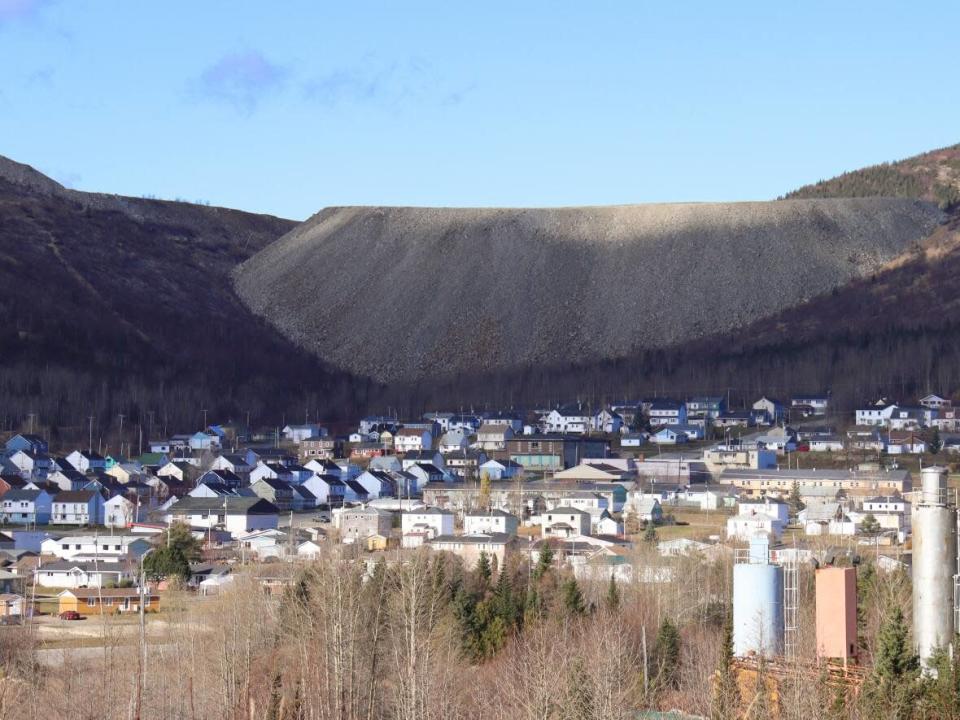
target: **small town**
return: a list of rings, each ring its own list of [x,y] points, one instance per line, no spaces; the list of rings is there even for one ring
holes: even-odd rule
[[[960,405],[933,393],[906,405],[881,399],[845,414],[834,411],[829,393],[780,400],[761,396],[746,410],[729,410],[724,396],[643,399],[592,410],[577,402],[537,411],[430,412],[411,420],[371,415],[337,432],[316,422],[257,430],[230,421],[166,438],[131,440],[126,454],[105,449],[54,447],[38,432],[11,432],[0,460],[2,623],[36,629],[42,663],[50,670],[111,640],[101,632],[127,632],[147,656],[160,642],[152,630],[185,607],[215,606],[257,585],[266,598],[283,599],[317,563],[348,564],[366,581],[382,570],[449,555],[465,570],[503,577],[521,567],[556,573],[576,606],[645,587],[661,598],[684,592],[692,567],[723,569],[732,607],[732,661],[746,673],[765,657],[773,674],[779,658],[797,659],[812,637],[815,660],[853,669],[857,656],[854,578],[859,565],[868,561],[872,574],[894,577],[940,563],[954,569],[928,570],[949,579],[946,618],[953,624],[957,522],[915,528],[927,506],[956,513],[955,459],[960,451]],[[798,578],[816,569],[816,594],[841,592],[812,618],[800,605]],[[721,594],[683,599],[679,610],[705,617],[726,603]],[[930,662],[945,637],[943,628],[921,627],[925,616],[915,614],[915,632],[929,635],[919,657]],[[944,551],[945,540],[952,555],[919,561],[921,547]],[[916,531],[945,534],[920,546]],[[854,687],[863,679],[852,669],[843,681]],[[770,570],[762,577],[738,574]]]
[[[960,3],[572,2],[118,2],[0,0],[0,720],[960,720],[960,97],[947,82],[956,64]]]

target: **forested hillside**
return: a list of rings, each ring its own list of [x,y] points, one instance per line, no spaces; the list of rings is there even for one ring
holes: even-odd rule
[[[85,435],[88,416],[94,415],[95,440],[124,413],[128,432],[142,420],[146,433],[148,412],[158,432],[199,425],[206,409],[210,418],[278,416],[289,407],[341,414],[354,407],[353,387],[344,373],[332,371],[252,315],[233,294],[228,275],[235,265],[294,226],[288,220],[199,205],[74,192],[65,189],[26,166],[0,158],[0,355],[0,417],[4,430],[33,412],[54,439],[62,432]]]

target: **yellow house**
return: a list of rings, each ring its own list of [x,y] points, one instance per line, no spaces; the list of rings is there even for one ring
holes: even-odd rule
[[[136,588],[79,588],[62,591],[58,596],[58,613],[74,611],[84,616],[93,615],[132,612],[139,612],[140,591]],[[160,608],[160,596],[156,593],[147,591],[145,595],[144,612],[157,612]]]

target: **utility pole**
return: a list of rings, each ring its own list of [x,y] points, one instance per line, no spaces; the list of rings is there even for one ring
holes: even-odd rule
[[[208,426],[207,423],[207,416],[208,410],[205,408],[203,408],[202,411],[204,419],[204,425],[203,429],[206,430]]]
[[[92,453],[92,428],[94,416],[88,416],[89,425],[88,434],[88,453]]]

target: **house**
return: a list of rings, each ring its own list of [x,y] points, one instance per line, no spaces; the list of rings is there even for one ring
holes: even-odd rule
[[[386,471],[372,469],[362,473],[354,480],[365,489],[369,498],[374,499],[386,496],[394,496],[396,492],[394,477]]]
[[[756,417],[753,410],[746,410],[744,411],[724,411],[713,418],[713,426],[717,428],[730,428],[734,427],[747,428],[756,424]]]
[[[663,517],[662,505],[658,499],[642,493],[632,492],[624,509],[624,514],[634,516],[638,522],[653,523],[658,523],[662,521]]]
[[[504,568],[507,554],[515,542],[515,536],[503,533],[468,533],[463,535],[440,535],[428,540],[427,544],[432,550],[450,552],[460,557],[468,568],[475,567],[482,555],[487,557],[498,568]]]
[[[931,409],[938,410],[952,406],[952,402],[948,399],[935,394],[931,394],[924,397],[919,400],[919,405]]]
[[[314,474],[301,484],[300,487],[304,488],[314,495],[318,505],[324,505],[337,506],[342,505],[344,500],[346,487],[344,483],[338,476],[325,474],[321,475]]]
[[[710,473],[718,473],[725,469],[752,469],[775,468],[777,463],[777,456],[775,452],[770,450],[745,447],[741,445],[734,444],[730,445],[719,445],[705,450],[703,456],[704,461]]]
[[[666,426],[662,426],[657,431],[650,436],[650,442],[659,445],[669,445],[684,444],[689,441],[689,437],[686,432]]]
[[[552,435],[526,435],[513,437],[507,441],[507,455],[509,459],[522,465],[525,471],[540,472],[555,472],[578,464],[583,457],[600,457],[609,454],[609,443],[601,438],[551,434]]]
[[[58,595],[58,613],[73,611],[83,616],[133,612],[139,612],[142,597],[144,612],[158,612],[160,608],[160,595],[154,592],[143,592],[138,588],[105,588],[100,590],[78,589],[65,590]]]
[[[0,499],[0,521],[5,524],[40,525],[49,523],[52,512],[53,497],[44,490],[13,489],[7,491]]]
[[[371,499],[369,493],[366,488],[355,480],[343,480],[344,488],[344,502],[357,503],[364,503]]]
[[[412,485],[413,493],[420,493],[425,484],[443,482],[445,478],[444,473],[437,467],[431,464],[423,463],[418,463],[405,469],[405,471],[416,478]]]
[[[449,511],[436,508],[422,508],[422,509],[406,511],[401,513],[401,527],[402,537],[401,544],[405,547],[417,547],[432,538],[443,535],[452,535],[454,531],[454,514]]]
[[[727,409],[725,398],[722,396],[702,396],[688,399],[685,403],[686,414],[688,419],[701,419],[708,422],[722,415]]]
[[[590,513],[571,507],[555,507],[541,515],[541,529],[543,537],[567,537],[590,534],[592,522]]]
[[[61,537],[49,537],[43,540],[40,545],[41,554],[45,556],[54,556],[62,560],[69,560],[75,562],[95,562],[115,564],[122,561],[137,560],[149,550],[150,542],[145,536],[132,534],[114,535],[84,534],[86,535],[65,535]]]
[[[0,596],[0,617],[5,618],[22,618],[27,607],[27,603],[22,595],[14,593],[2,593]]]
[[[579,482],[617,482],[635,479],[635,472],[631,469],[623,469],[614,465],[610,465],[600,462],[585,462],[573,467],[558,472],[552,477],[558,481],[565,480]]]
[[[98,453],[76,450],[66,456],[66,460],[73,468],[82,473],[87,474],[106,471],[106,460]]]
[[[438,449],[444,455],[451,453],[466,451],[469,445],[468,439],[462,430],[449,430],[440,437]]]
[[[647,441],[649,434],[644,432],[632,432],[621,435],[620,442],[621,448],[638,448],[643,446]]]
[[[445,469],[445,461],[443,455],[438,451],[423,450],[419,451],[411,451],[405,454],[402,460],[402,470],[408,470],[415,465],[422,463],[430,464],[442,471]]]
[[[509,411],[494,411],[486,414],[480,427],[481,429],[484,425],[510,427],[513,436],[523,433],[523,419],[521,415],[515,412]],[[479,438],[480,430],[478,429],[477,433]]]
[[[480,465],[480,472],[481,478],[485,472],[486,476],[492,481],[508,480],[523,475],[523,466],[518,463],[511,460],[505,460],[491,459]]]
[[[498,424],[492,423],[488,420],[485,424],[481,425],[477,432],[477,446],[484,450],[502,450],[506,449],[506,444],[508,440],[514,437],[516,433],[511,425],[507,424]]]
[[[282,558],[290,553],[292,540],[289,533],[274,528],[257,530],[236,537],[237,548],[241,550],[242,557],[256,556],[260,561],[269,558]]]
[[[64,588],[104,588],[108,585],[117,585],[125,581],[133,581],[137,569],[129,563],[115,562],[100,562],[63,560],[42,564],[35,570],[35,579],[38,585],[45,587]]]
[[[309,458],[328,459],[335,457],[337,453],[338,443],[334,438],[328,437],[314,437],[303,439],[299,445],[300,456],[305,459]]]
[[[897,409],[897,405],[892,404],[884,406],[873,405],[857,408],[855,411],[855,422],[857,426],[865,427],[872,426],[879,426],[884,427],[888,425],[891,417]]]
[[[291,510],[293,506],[293,491],[290,484],[283,480],[265,477],[251,484],[250,489],[258,496],[270,502],[281,512],[285,512]]]
[[[389,536],[392,525],[392,513],[369,507],[354,507],[335,510],[333,514],[333,523],[340,533],[341,541],[345,544],[363,541],[372,536],[380,535]]]
[[[107,527],[116,528],[122,528],[129,527],[132,523],[145,521],[149,510],[149,505],[144,503],[135,503],[121,495],[117,495],[104,502],[104,523]]]
[[[601,433],[613,434],[619,432],[623,426],[623,419],[619,414],[609,409],[603,409],[592,416],[591,425],[593,431]]]
[[[104,502],[103,496],[98,492],[87,490],[60,492],[53,498],[50,522],[53,525],[93,525],[102,524],[103,520]]]
[[[482,534],[499,533],[516,536],[519,525],[519,519],[513,514],[500,510],[488,510],[486,511],[472,511],[464,514],[464,533],[468,535],[475,534]]]
[[[593,415],[580,403],[571,403],[552,410],[544,416],[541,422],[541,428],[544,433],[558,433],[579,435],[587,433],[593,426]]]
[[[282,433],[285,439],[292,443],[299,444],[306,440],[319,437],[326,436],[326,430],[315,424],[303,424],[301,425],[287,425],[282,429]]]
[[[220,436],[215,433],[204,431],[199,431],[189,436],[189,448],[194,451],[208,451],[216,449],[220,447]]]
[[[762,413],[763,419],[762,424],[769,425],[776,425],[782,423],[785,419],[785,409],[783,403],[778,400],[762,396],[760,399],[753,403],[752,408],[755,412]]]
[[[829,407],[829,396],[825,395],[798,395],[791,398],[791,413],[795,413],[803,417],[827,415]]]
[[[844,443],[842,437],[835,435],[812,438],[806,441],[810,452],[841,452],[844,448]]]
[[[394,450],[398,453],[405,453],[413,451],[430,450],[432,447],[433,436],[429,430],[415,427],[405,427],[398,430],[394,436]]]
[[[649,422],[652,427],[656,427],[666,425],[678,425],[687,423],[687,412],[685,404],[667,400],[659,400],[651,403],[648,410],[648,414]]]
[[[18,433],[9,438],[5,444],[5,449],[8,455],[18,451],[24,451],[36,454],[47,454],[49,451],[48,443],[40,436],[34,434]]]
[[[250,473],[254,467],[248,463],[245,455],[241,454],[223,454],[214,459],[210,466],[211,470],[225,470],[230,472],[243,482],[248,482]]]
[[[890,431],[887,436],[886,449],[887,454],[891,455],[910,454],[923,454],[928,452],[928,443],[923,439],[910,431]]]
[[[260,497],[236,497],[208,498],[186,497],[180,499],[167,510],[166,521],[170,523],[179,521],[198,528],[211,528],[222,527],[234,537],[260,529],[275,529],[278,524],[278,512],[276,506]]]
[[[47,475],[53,468],[53,463],[47,455],[43,454],[37,454],[24,450],[17,450],[7,456],[6,460],[15,466],[21,476],[25,479],[33,479],[42,480],[46,479]]]
[[[485,452],[478,450],[461,450],[444,455],[444,463],[446,468],[449,473],[461,479],[475,479],[479,478],[479,467],[488,460]]]

